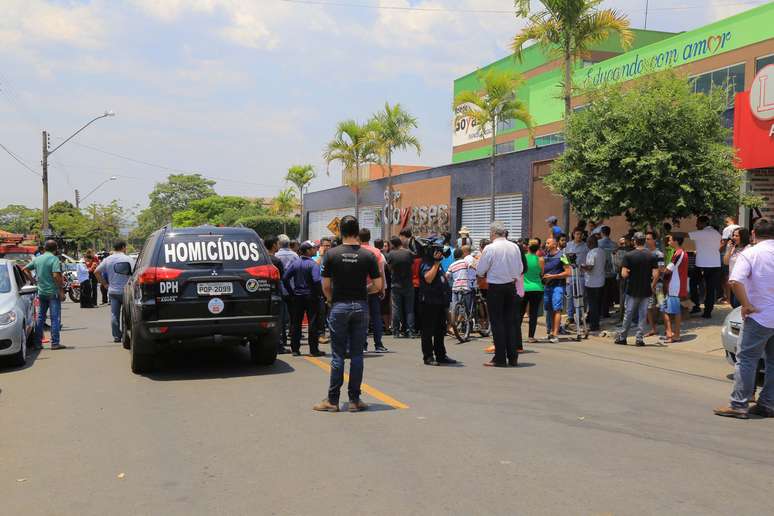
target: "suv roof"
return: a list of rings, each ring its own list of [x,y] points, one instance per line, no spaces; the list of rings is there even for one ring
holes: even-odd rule
[[[224,227],[209,225],[200,225],[202,226],[188,227],[175,227],[169,226],[165,228],[168,234],[199,234],[203,232],[227,235],[230,234],[238,234],[248,232],[254,232],[251,228],[245,227]]]

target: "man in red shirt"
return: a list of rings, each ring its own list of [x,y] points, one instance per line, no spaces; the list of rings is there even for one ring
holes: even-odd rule
[[[362,228],[359,232],[359,238],[362,248],[372,253],[376,257],[382,282],[382,288],[378,293],[370,294],[368,296],[369,317],[372,329],[376,353],[382,353],[390,351],[382,344],[382,339],[383,329],[381,313],[381,301],[385,295],[385,261],[383,255],[380,250],[368,244],[371,238],[370,230],[366,228]],[[371,281],[369,277],[367,285],[370,285]],[[364,349],[367,350],[367,341]]]

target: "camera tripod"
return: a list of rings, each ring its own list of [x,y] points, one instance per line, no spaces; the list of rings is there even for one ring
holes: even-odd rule
[[[573,261],[570,265],[571,269],[570,285],[572,292],[572,297],[574,304],[574,314],[567,314],[573,316],[575,321],[576,332],[575,340],[588,339],[589,332],[586,320],[586,311],[585,302],[583,294],[583,290],[584,284],[583,277],[580,273],[578,264]]]

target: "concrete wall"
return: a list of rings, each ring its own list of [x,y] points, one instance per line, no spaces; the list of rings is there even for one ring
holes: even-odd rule
[[[449,203],[451,220],[450,229],[455,236],[459,225],[458,200],[467,197],[481,197],[490,195],[489,176],[489,158],[443,166],[393,177],[393,184],[397,187],[402,184],[420,180],[447,176],[451,176],[451,193]],[[563,144],[546,146],[498,156],[496,162],[495,190],[497,194],[522,193],[524,200],[523,220],[527,229],[531,211],[532,163],[554,159],[563,151]],[[336,188],[307,193],[304,199],[304,216],[308,221],[308,212],[354,206],[354,193],[347,187]],[[361,194],[360,206],[383,204],[387,179],[370,181]]]

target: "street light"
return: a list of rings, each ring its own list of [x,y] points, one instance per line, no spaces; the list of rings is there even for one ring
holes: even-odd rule
[[[84,196],[80,198],[79,192],[76,188],[75,192],[76,208],[79,209],[81,201],[83,201],[96,191],[98,189],[108,182],[113,181],[118,179],[117,176],[112,176],[107,179],[103,181],[90,191]]]
[[[49,144],[48,140],[49,136],[48,132],[44,130],[42,133],[42,171],[43,193],[42,231],[44,236],[48,237],[50,233],[49,224],[48,180],[48,157],[94,122],[103,118],[115,116],[114,111],[106,110],[103,114],[94,118],[84,125],[52,150],[48,149]]]

